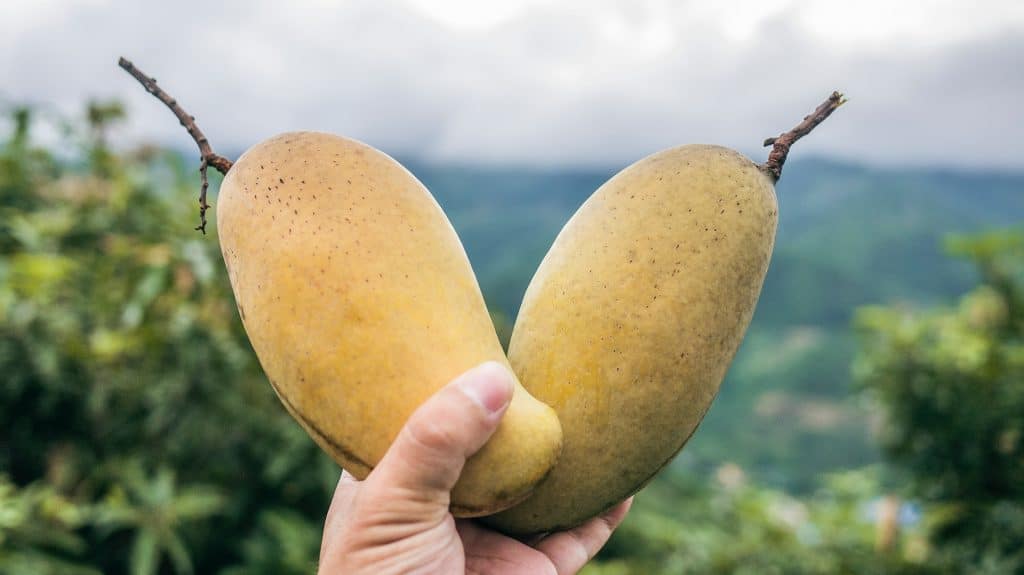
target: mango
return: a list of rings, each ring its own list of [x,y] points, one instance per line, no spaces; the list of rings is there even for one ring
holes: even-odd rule
[[[252,147],[234,164],[223,181],[217,206],[219,240],[240,316],[260,362],[281,402],[310,435],[337,463],[361,480],[372,470],[417,406],[459,374],[489,359],[508,365],[464,249],[443,211],[422,184],[396,161],[366,144],[324,133],[298,132],[278,135]],[[451,511],[462,517],[496,512],[525,498],[555,464],[561,445],[560,423],[551,408],[533,398],[517,382],[512,401],[494,437],[469,461],[452,495]]]
[[[509,361],[525,388],[536,398],[556,409],[563,429],[563,450],[553,471],[522,504],[485,519],[488,524],[508,533],[549,532],[573,527],[601,513],[639,490],[682,449],[708,410],[752,316],[769,263],[777,224],[777,205],[772,179],[750,160],[729,149],[707,145],[686,145],[654,154],[626,168],[600,187],[578,210],[558,236],[529,285],[510,341]]]

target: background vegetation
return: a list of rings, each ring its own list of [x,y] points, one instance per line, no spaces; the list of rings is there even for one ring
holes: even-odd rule
[[[976,233],[992,228],[1020,226],[1024,207],[1024,175],[871,169],[816,160],[791,163],[779,189],[782,219],[777,251],[751,332],[708,419],[680,459],[639,497],[635,510],[588,573],[1024,573],[1024,235],[1018,231]],[[152,148],[112,151],[107,132],[123,115],[117,103],[94,103],[79,122],[10,109],[0,134],[0,538],[0,574],[311,573],[315,567],[321,523],[339,471],[288,417],[267,385],[238,321],[215,239],[193,232],[196,184],[192,155]],[[556,232],[580,202],[610,174],[426,165],[406,162],[435,193],[464,240],[500,329],[507,333],[525,285]]]

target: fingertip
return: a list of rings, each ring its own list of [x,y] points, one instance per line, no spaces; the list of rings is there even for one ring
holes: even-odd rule
[[[453,385],[488,414],[498,414],[506,409],[512,398],[514,387],[512,374],[508,368],[495,361],[488,361],[473,368],[456,378]]]
[[[602,517],[612,529],[616,528],[625,518],[632,506],[634,499],[633,495],[606,512]]]

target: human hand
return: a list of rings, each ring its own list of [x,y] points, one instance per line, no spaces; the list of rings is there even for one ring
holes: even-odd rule
[[[361,482],[343,472],[328,512],[321,547],[319,574],[495,574],[564,575],[576,573],[597,553],[627,513],[632,500],[627,500],[605,514],[571,530],[548,535],[529,545],[501,534],[468,519],[455,519],[449,512],[450,494],[468,457],[480,449],[495,431],[514,391],[510,372],[502,365],[490,361],[464,373],[432,397],[415,411],[376,468]]]

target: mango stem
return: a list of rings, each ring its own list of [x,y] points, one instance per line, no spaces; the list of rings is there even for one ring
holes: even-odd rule
[[[201,155],[200,172],[201,186],[199,198],[200,224],[195,229],[206,235],[206,212],[210,207],[207,201],[207,193],[208,186],[207,169],[211,166],[222,174],[226,174],[233,165],[232,161],[215,153],[206,137],[195,122],[195,117],[189,114],[179,105],[175,99],[157,85],[156,79],[146,75],[127,59],[121,57],[118,62],[119,66],[132,76],[151,94],[166,105],[178,119],[198,146]]]
[[[773,146],[767,161],[759,166],[762,171],[775,182],[781,177],[782,170],[792,144],[809,133],[829,116],[836,109],[848,101],[839,91],[835,91],[810,114],[804,117],[803,121],[794,128],[774,138],[768,138],[764,141],[763,146]]]

